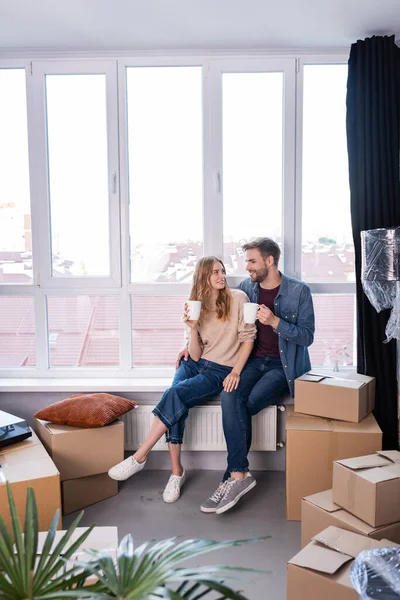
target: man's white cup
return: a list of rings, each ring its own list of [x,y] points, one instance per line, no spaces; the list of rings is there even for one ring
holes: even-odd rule
[[[244,315],[244,319],[245,323],[250,324],[254,324],[256,320],[257,316],[257,312],[260,306],[256,303],[245,303],[243,306]]]
[[[199,319],[201,310],[201,302],[199,301],[188,300],[186,303],[188,307],[187,312],[187,316],[189,321],[190,320],[196,321]]]

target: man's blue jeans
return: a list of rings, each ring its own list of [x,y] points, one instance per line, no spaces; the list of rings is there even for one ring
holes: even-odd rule
[[[231,472],[247,472],[249,465],[247,457],[252,441],[252,417],[265,408],[276,403],[284,396],[290,392],[282,364],[280,359],[274,359],[267,357],[256,357],[248,360],[242,372],[238,389],[228,393],[222,390],[221,401],[223,425],[228,452],[228,465],[223,480],[229,478]]]
[[[182,360],[175,374],[171,387],[165,391],[159,402],[152,412],[159,418],[168,429],[166,436],[167,443],[182,444],[186,418],[190,408],[200,405],[218,395],[222,391],[224,378],[231,372],[232,368],[202,359],[195,363],[189,356],[188,361]]]

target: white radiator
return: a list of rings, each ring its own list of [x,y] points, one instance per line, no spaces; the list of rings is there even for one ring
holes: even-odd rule
[[[186,422],[183,450],[200,451],[225,451],[226,447],[223,433],[220,403],[208,403],[208,404],[190,409],[189,416]],[[253,442],[251,450],[258,451],[275,451],[277,447],[277,406],[271,406],[253,417]],[[151,412],[155,405],[140,405],[122,418],[125,423],[125,450],[136,450],[144,440],[149,431],[153,417]],[[168,450],[164,435],[154,448],[154,450]]]

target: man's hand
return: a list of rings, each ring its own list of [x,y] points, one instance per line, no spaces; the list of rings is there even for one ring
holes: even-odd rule
[[[274,314],[269,308],[262,304],[262,306],[261,304],[257,313],[257,317],[261,323],[265,325],[269,325],[275,329],[278,326],[279,322],[279,318],[274,315]]]
[[[189,352],[187,348],[183,349],[178,355],[176,363],[176,369],[178,369],[180,365],[182,358],[186,361],[187,361],[189,356]]]
[[[224,380],[223,385],[224,391],[229,392],[236,390],[239,384],[240,380],[240,375],[232,371]]]

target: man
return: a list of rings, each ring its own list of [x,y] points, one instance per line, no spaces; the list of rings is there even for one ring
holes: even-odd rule
[[[253,416],[271,404],[275,404],[286,394],[294,395],[294,380],[311,369],[308,348],[314,339],[314,313],[311,293],[308,284],[284,275],[278,269],[280,250],[278,244],[269,238],[258,238],[242,246],[246,256],[246,268],[250,277],[237,286],[246,293],[251,302],[259,304],[257,316],[257,338],[252,354],[243,370],[236,390],[221,393],[221,401],[223,424],[228,453],[228,465],[222,481],[215,492],[200,506],[203,512],[220,514],[230,509],[257,483],[249,471],[248,454],[252,439],[251,421]]]

